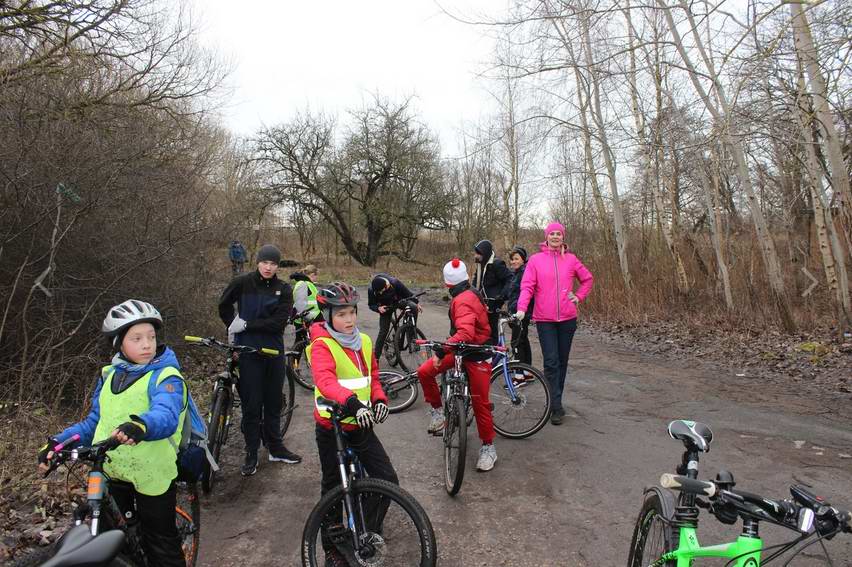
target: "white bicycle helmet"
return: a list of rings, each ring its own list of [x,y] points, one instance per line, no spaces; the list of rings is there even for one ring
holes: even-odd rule
[[[122,303],[115,306],[110,309],[102,325],[102,332],[108,336],[116,336],[133,325],[146,322],[152,324],[157,330],[163,326],[163,320],[161,315],[157,309],[152,305],[141,300],[129,299]]]

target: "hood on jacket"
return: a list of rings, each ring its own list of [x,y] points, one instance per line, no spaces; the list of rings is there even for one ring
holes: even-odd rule
[[[295,272],[291,274],[290,273],[289,279],[296,281],[310,281],[310,280],[309,276],[308,276],[302,272]]]
[[[494,260],[494,254],[493,245],[491,241],[487,240],[480,240],[474,247],[474,251],[478,253],[482,256],[482,260],[478,262],[483,264],[490,263]]]
[[[540,252],[545,253],[553,253],[557,251],[555,251],[549,247],[548,243],[545,241],[539,244]],[[561,253],[564,254],[570,251],[567,245],[563,243],[561,247]]]
[[[117,370],[122,371],[130,375],[143,375],[150,371],[153,371],[170,366],[179,369],[181,368],[178,360],[173,350],[165,345],[160,345],[157,350],[153,359],[148,364],[136,364],[126,359],[123,353],[120,352],[114,355],[111,363]]]

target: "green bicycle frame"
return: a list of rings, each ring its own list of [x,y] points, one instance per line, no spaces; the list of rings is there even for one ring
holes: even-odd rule
[[[696,529],[692,527],[680,527],[679,549],[663,554],[651,567],[659,567],[670,561],[676,561],[676,567],[692,567],[695,559],[703,557],[725,558],[729,559],[738,558],[731,564],[735,567],[760,567],[760,553],[763,544],[760,538],[740,536],[735,542],[704,547],[699,544]]]

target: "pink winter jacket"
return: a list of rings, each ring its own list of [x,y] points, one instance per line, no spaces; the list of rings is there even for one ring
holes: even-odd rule
[[[554,322],[571,320],[577,317],[577,308],[569,298],[568,293],[573,290],[575,278],[580,281],[580,288],[574,293],[581,302],[585,299],[593,287],[593,277],[590,271],[582,264],[578,258],[563,247],[563,252],[551,250],[546,243],[541,243],[540,252],[533,255],[527,263],[521,284],[521,290],[517,306],[518,311],[526,311],[531,299],[535,300],[532,317],[535,321]]]

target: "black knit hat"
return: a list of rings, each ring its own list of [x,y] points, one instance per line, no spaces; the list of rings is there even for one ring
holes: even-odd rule
[[[261,247],[257,255],[257,264],[266,261],[273,261],[276,265],[280,263],[281,258],[281,254],[279,250],[275,245],[268,244]]]

